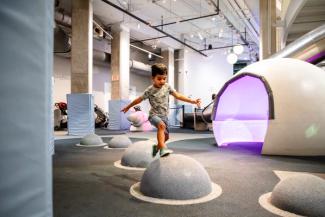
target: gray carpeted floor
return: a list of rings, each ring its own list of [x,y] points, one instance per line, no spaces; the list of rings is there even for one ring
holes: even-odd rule
[[[273,170],[325,173],[325,158],[321,157],[306,158],[298,157],[259,156],[261,144],[234,144],[227,147],[217,148],[214,144],[214,138],[172,142],[168,145],[177,153],[187,155],[197,160],[205,167],[213,181],[222,187],[223,193],[219,198],[206,203],[187,206],[174,206],[153,204],[140,201],[132,197],[129,193],[130,186],[140,181],[143,172],[122,170],[113,166],[113,163],[121,158],[124,150],[106,150],[101,147],[95,148],[85,148],[73,146],[80,140],[74,139],[57,141],[55,146],[56,150],[54,157],[54,211],[55,217],[189,217],[242,216],[257,217],[274,216],[259,206],[258,199],[260,195],[270,191],[279,180],[274,174]],[[110,138],[104,138],[107,142]]]

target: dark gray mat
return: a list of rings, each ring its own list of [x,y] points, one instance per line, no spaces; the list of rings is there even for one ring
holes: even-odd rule
[[[102,148],[86,148],[74,147],[74,140],[60,141],[56,142],[56,153],[54,157],[54,209],[55,217],[177,217],[193,217],[238,216],[261,217],[276,216],[261,208],[258,202],[259,195],[270,192],[279,180],[272,170],[281,170],[325,173],[325,158],[321,157],[315,158],[264,156],[259,155],[260,144],[236,144],[220,148],[216,147],[214,138],[169,143],[169,147],[177,153],[185,154],[199,161],[206,169],[210,176],[212,181],[220,185],[223,191],[220,197],[207,203],[188,206],[173,206],[153,204],[140,201],[132,197],[129,193],[129,188],[135,183],[140,181],[143,172],[124,170],[114,167],[113,163],[121,158],[124,150],[106,150]]]

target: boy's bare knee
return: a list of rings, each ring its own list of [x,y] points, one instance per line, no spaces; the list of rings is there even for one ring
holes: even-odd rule
[[[159,122],[158,127],[160,130],[165,130],[166,129],[166,125],[164,123],[160,123]]]

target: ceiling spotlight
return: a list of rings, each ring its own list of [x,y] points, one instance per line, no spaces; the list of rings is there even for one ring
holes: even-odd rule
[[[229,55],[228,53],[227,59],[228,63],[233,64],[235,64],[237,62],[238,58],[236,54],[232,53],[230,53]]]
[[[204,39],[201,33],[199,32],[197,33],[199,38],[201,39],[199,40],[203,40]]]
[[[214,21],[217,19],[214,17],[212,17],[211,20]]]
[[[142,28],[141,27],[140,23],[138,23],[137,26],[138,29]]]
[[[236,45],[233,47],[233,49],[234,53],[237,54],[242,54],[244,50],[244,47],[240,44]]]
[[[190,37],[193,38],[195,36],[192,34],[190,34]]]
[[[150,52],[148,55],[149,60],[150,59],[152,58],[152,54]]]

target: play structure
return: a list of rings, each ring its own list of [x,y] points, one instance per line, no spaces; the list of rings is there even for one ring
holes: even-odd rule
[[[270,57],[271,58],[293,58],[303,60],[310,63],[315,64],[316,64],[323,60],[325,56],[325,24],[324,24],[302,36],[293,42],[291,43],[283,49]]]
[[[275,58],[254,63],[244,68],[237,74],[230,79],[220,90],[215,100],[212,115],[214,136],[218,145],[220,146],[238,142],[252,142],[263,143],[261,154],[306,156],[321,155],[325,155],[325,148],[324,144],[325,138],[325,115],[324,111],[325,99],[324,91],[325,87],[325,74],[323,70],[309,63],[300,60],[288,58]]]
[[[136,111],[130,114],[127,118],[131,123],[130,130],[131,132],[136,131],[142,131],[146,132],[147,131],[151,131],[153,128],[148,119],[148,115],[144,112],[138,109]]]

